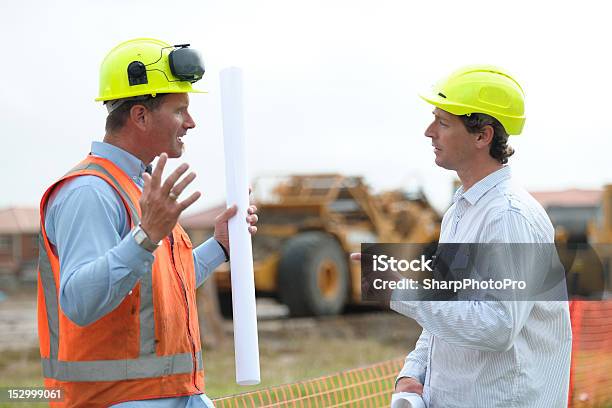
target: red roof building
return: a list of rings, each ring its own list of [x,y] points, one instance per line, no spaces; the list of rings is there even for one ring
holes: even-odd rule
[[[576,207],[587,207],[598,206],[602,197],[602,190],[593,190],[571,189],[558,191],[543,191],[531,192],[535,199],[545,208],[551,206]]]
[[[39,214],[38,208],[32,207],[13,207],[0,210],[0,278],[5,277],[24,279],[30,279],[35,278],[38,252]]]

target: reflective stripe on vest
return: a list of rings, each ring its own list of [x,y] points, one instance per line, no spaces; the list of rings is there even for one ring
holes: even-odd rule
[[[57,359],[59,344],[59,321],[57,289],[50,262],[44,243],[43,233],[39,233],[39,272],[44,294],[48,326],[49,330],[50,350],[50,359]]]
[[[193,362],[193,355],[189,353],[180,353],[175,355],[159,357],[155,356],[141,357],[137,359],[88,361],[69,362],[47,359],[42,359],[43,373],[44,377],[56,379],[60,381],[80,382],[97,381],[116,381],[160,377],[175,374],[190,373],[194,371]],[[203,369],[202,354],[200,350],[196,353],[198,370]]]
[[[49,329],[50,353],[49,358],[42,359],[44,377],[68,382],[101,381],[117,381],[144,378],[152,378],[194,372],[192,353],[181,353],[161,357],[155,355],[155,329],[152,287],[152,275],[151,271],[140,278],[140,306],[139,313],[140,347],[139,358],[123,360],[73,361],[58,361],[59,339],[59,320],[58,291],[42,234],[39,234],[39,271],[44,294],[47,318]],[[138,225],[140,218],[139,214],[129,195],[113,175],[97,163],[84,163],[77,165],[61,179],[69,177],[75,173],[82,175],[105,175],[128,208],[132,225]],[[197,371],[203,368],[201,350],[195,354],[197,361]]]

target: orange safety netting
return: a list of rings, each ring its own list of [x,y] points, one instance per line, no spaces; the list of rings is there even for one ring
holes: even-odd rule
[[[216,408],[252,408],[277,407],[312,408],[324,407],[328,408],[343,407],[388,407],[397,374],[403,365],[404,358],[383,362],[361,368],[353,369],[328,376],[296,383],[284,385],[228,397],[219,398],[214,401]]]
[[[572,363],[570,389],[570,408],[612,406],[612,300],[600,301],[583,301],[575,300],[570,302],[570,311],[572,323],[573,340],[572,349]]]
[[[389,407],[395,379],[404,362],[403,358],[391,360],[314,379],[221,398],[214,400],[216,408],[267,408],[271,407],[290,408],[322,408],[351,407],[360,408]],[[592,407],[602,407],[612,403],[612,301],[570,301],[570,308],[573,336],[569,405],[573,408]]]

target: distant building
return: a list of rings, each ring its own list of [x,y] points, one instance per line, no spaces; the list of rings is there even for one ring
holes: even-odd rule
[[[591,190],[569,189],[560,191],[553,191],[531,192],[534,197],[546,210],[552,222],[555,227],[562,227],[568,234],[569,241],[582,242],[586,242],[587,224],[596,217],[601,208],[602,190]]]
[[[13,207],[0,210],[0,281],[17,280],[36,280],[36,269],[38,253],[39,213],[38,208],[28,207]]]

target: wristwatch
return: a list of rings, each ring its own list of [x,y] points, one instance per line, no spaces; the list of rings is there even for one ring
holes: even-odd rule
[[[132,230],[132,234],[137,244],[144,249],[152,253],[160,246],[161,241],[156,243],[151,240],[146,233],[142,228],[140,224]]]

